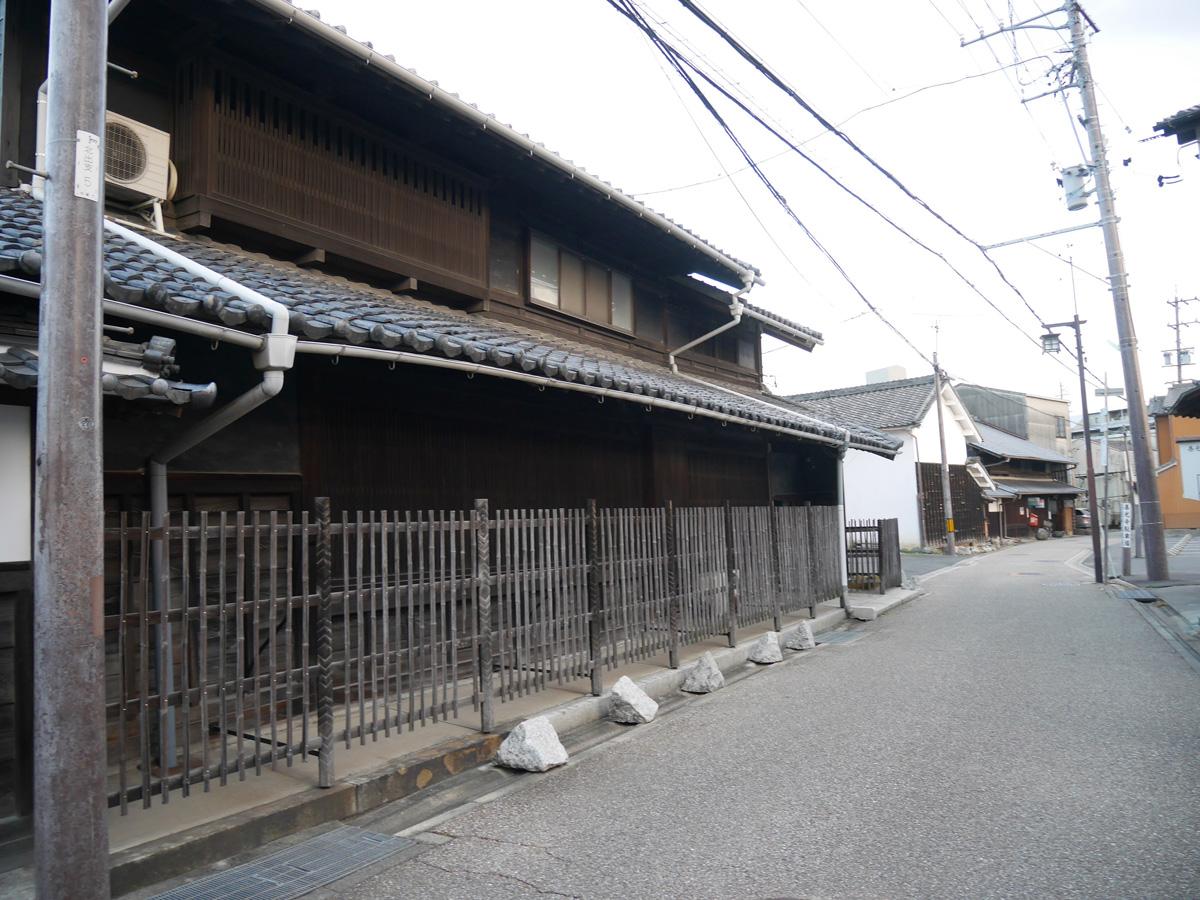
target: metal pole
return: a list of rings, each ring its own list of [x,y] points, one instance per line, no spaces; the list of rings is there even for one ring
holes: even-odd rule
[[[106,784],[101,395],[100,390],[102,295],[103,136],[106,82],[107,13],[105,0],[53,0],[50,13],[46,183],[37,408],[34,585],[34,858],[37,892],[40,897],[107,898],[109,893]]]
[[[934,369],[935,399],[937,411],[941,458],[941,475],[946,537],[944,551],[945,555],[955,555],[955,528],[952,505],[950,479],[942,406],[942,378],[936,351],[933,356]]]
[[[1123,451],[1125,479],[1127,490],[1125,494],[1127,501],[1131,503],[1133,519],[1132,527],[1136,535],[1136,497],[1133,490],[1133,481],[1129,447],[1129,430],[1127,425],[1125,429],[1125,438]],[[1122,575],[1126,577],[1130,576],[1132,572],[1132,565],[1133,547],[1122,547]]]
[[[1149,446],[1148,427],[1137,353],[1137,342],[1129,301],[1128,285],[1117,227],[1117,220],[1104,141],[1099,119],[1094,85],[1088,61],[1082,11],[1078,3],[1071,0],[1067,7],[1072,39],[1072,50],[1084,107],[1085,123],[1091,149],[1108,262],[1110,287],[1112,291],[1130,419],[1146,553],[1148,579],[1152,581],[1168,580],[1169,575],[1159,492]]]
[[[1101,451],[1103,471],[1103,516],[1104,526],[1103,537],[1104,559],[1104,571],[1106,576],[1111,576],[1113,570],[1110,549],[1109,535],[1111,523],[1111,512],[1109,486],[1110,462],[1110,456],[1111,450],[1109,438],[1109,419],[1107,373],[1105,373],[1104,382],[1105,395],[1102,420],[1103,424]]]
[[[1098,516],[1094,466],[1092,448],[1090,419],[1088,410],[1085,371],[1085,358],[1083,353],[1081,333],[1081,322],[1077,314],[1072,323],[1076,337],[1076,353],[1080,385],[1082,414],[1084,426],[1085,452],[1088,494],[1088,504],[1091,521],[1091,538],[1092,542],[1095,583],[1104,583],[1103,562],[1099,529],[1100,525]]]

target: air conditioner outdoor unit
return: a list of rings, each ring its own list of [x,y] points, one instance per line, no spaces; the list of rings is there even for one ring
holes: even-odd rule
[[[108,194],[116,199],[129,200],[151,199],[161,201],[169,199],[173,188],[170,158],[170,134],[112,111],[105,111],[105,180]]]

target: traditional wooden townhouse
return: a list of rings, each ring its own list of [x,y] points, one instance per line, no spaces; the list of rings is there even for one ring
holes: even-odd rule
[[[901,442],[874,429],[797,410],[763,393],[760,341],[764,333],[811,352],[822,336],[751,302],[759,271],[362,42],[283,0],[135,0],[111,27],[106,144],[104,463],[107,513],[111,803],[121,808],[276,759],[308,756],[315,738],[317,648],[327,638],[345,667],[329,675],[345,711],[344,738],[446,715],[460,700],[489,708],[493,673],[512,689],[595,672],[597,661],[670,651],[681,639],[736,632],[737,624],[835,597],[844,585],[839,549],[841,460],[847,450],[890,460]],[[40,185],[9,170],[0,198],[0,567],[0,684],[0,817],[28,814],[30,452],[37,382]],[[1,27],[0,146],[5,157],[38,170],[47,24],[46,0],[6,0]]]
[[[892,465],[873,453],[856,450],[848,452],[844,466],[844,498],[848,519],[896,518],[901,546],[913,548],[940,546],[945,543],[945,519],[941,477],[942,450],[934,375],[906,378],[903,369],[892,367],[867,374],[865,384],[789,396],[785,400],[799,410],[843,424],[880,429],[903,444]],[[960,541],[987,539],[985,503],[981,490],[991,487],[984,470],[968,451],[968,443],[979,441],[979,434],[954,386],[947,382],[942,385],[941,418],[945,431],[944,446],[950,473],[952,509]]]

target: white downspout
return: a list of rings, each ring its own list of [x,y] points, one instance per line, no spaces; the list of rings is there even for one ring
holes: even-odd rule
[[[105,218],[104,227],[106,231],[222,290],[265,310],[270,316],[270,330],[253,356],[255,367],[263,373],[261,382],[172,438],[151,453],[147,462],[150,502],[150,524],[152,529],[162,529],[166,523],[168,504],[168,463],[246,415],[280,393],[284,384],[285,372],[293,367],[297,340],[289,331],[289,311],[286,306],[154,241],[142,234]],[[151,540],[150,566],[152,574],[151,607],[162,609],[164,580],[166,576],[162,537]],[[156,666],[161,679],[159,690],[169,694],[173,689],[173,651],[168,620],[165,639],[155,638],[158,651]],[[170,707],[160,752],[170,765],[176,760],[174,710]]]
[[[741,300],[753,287],[754,282],[747,278],[744,282],[743,288],[732,295],[730,306],[731,320],[707,333],[673,350],[668,353],[668,363],[671,371],[675,374],[679,374],[676,356],[711,339],[717,335],[737,326],[741,321],[743,309]]]

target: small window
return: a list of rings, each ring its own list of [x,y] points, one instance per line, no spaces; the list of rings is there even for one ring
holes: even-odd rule
[[[586,310],[585,288],[584,261],[573,254],[563,251],[560,255],[560,305],[563,311],[582,316]]]
[[[521,294],[522,247],[520,231],[512,225],[493,219],[491,228],[489,265],[490,285],[493,289],[513,294]]]
[[[1055,417],[1056,425],[1056,438],[1067,438],[1067,425],[1065,417]]]
[[[533,302],[553,306],[569,314],[632,332],[634,325],[634,304],[632,284],[629,277],[593,260],[589,260],[557,246],[541,237],[533,236],[530,241],[529,299]]]
[[[558,248],[535,236],[531,241],[530,266],[530,298],[537,302],[559,307],[559,265]]]
[[[611,277],[612,301],[612,323],[615,327],[632,332],[634,328],[632,284],[627,275],[614,271]]]
[[[755,370],[757,366],[755,347],[755,341],[745,338],[739,338],[737,344],[737,362],[738,366],[748,369]]]

